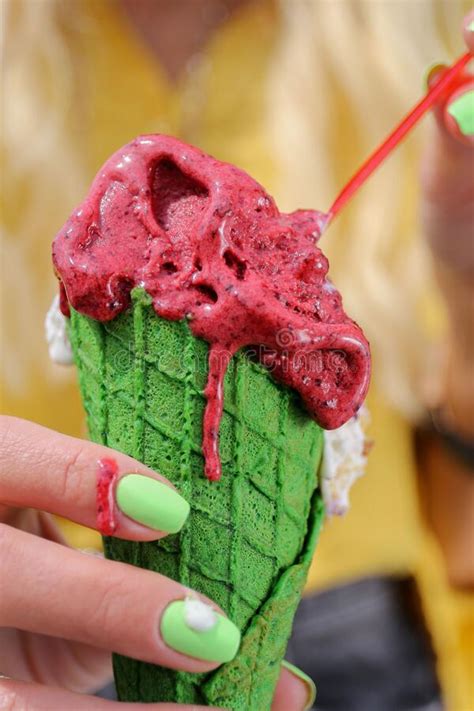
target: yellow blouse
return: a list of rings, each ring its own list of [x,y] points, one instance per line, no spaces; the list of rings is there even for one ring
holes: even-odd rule
[[[105,0],[95,0],[88,5],[97,33],[84,35],[81,53],[83,86],[80,91],[86,99],[81,139],[91,177],[111,153],[140,133],[161,132],[181,137],[221,159],[239,165],[275,194],[276,176],[264,119],[264,87],[269,59],[278,29],[278,19],[273,3],[260,3],[243,7],[211,40],[200,62],[176,85],[171,85],[155,60],[140,43],[119,13]],[[369,396],[372,423],[371,432],[375,445],[370,455],[367,475],[355,485],[351,496],[352,508],[344,518],[328,521],[322,534],[308,582],[308,589],[315,589],[374,574],[414,574],[418,580],[440,661],[440,670],[451,711],[469,711],[474,705],[468,667],[473,634],[472,623],[466,600],[447,589],[437,548],[423,527],[416,497],[413,447],[409,424],[383,400],[382,394],[373,388]],[[84,433],[83,416],[76,386],[72,379],[46,383],[35,377],[27,394],[16,396],[7,392],[6,411],[79,436]],[[86,547],[99,545],[97,533],[63,522],[75,545]],[[58,224],[51,217],[51,239]]]

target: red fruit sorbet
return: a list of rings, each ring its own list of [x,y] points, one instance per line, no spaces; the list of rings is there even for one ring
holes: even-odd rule
[[[217,480],[221,473],[218,446],[218,434],[223,404],[223,380],[230,358],[242,347],[255,345],[257,355],[278,381],[298,391],[309,414],[324,428],[331,429],[341,426],[357,412],[366,397],[370,373],[370,348],[360,328],[344,313],[340,294],[327,278],[328,262],[317,245],[324,214],[311,210],[299,210],[290,214],[281,214],[272,198],[247,174],[173,138],[159,135],[140,136],[114,154],[98,173],[84,202],[76,209],[57,236],[53,246],[54,265],[61,282],[62,310],[67,316],[70,303],[79,312],[102,322],[112,319],[129,306],[131,289],[139,285],[151,296],[156,314],[168,320],[188,319],[192,333],[210,344],[203,442],[207,478]]]

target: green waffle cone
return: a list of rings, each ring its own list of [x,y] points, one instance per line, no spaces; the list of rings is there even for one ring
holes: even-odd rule
[[[157,571],[211,597],[242,630],[242,643],[235,660],[205,675],[178,672],[115,655],[114,668],[119,698],[126,701],[199,703],[224,707],[236,711],[268,711],[323,516],[322,502],[317,487],[316,473],[322,452],[323,432],[301,407],[296,394],[275,382],[265,369],[240,352],[232,360],[226,375],[224,412],[220,428],[220,449],[223,471],[220,482],[209,482],[204,476],[201,450],[208,344],[193,336],[186,322],[172,322],[158,318],[146,293],[137,289],[132,292],[132,308],[109,323],[100,323],[71,310],[70,333],[91,439],[131,455],[170,479],[191,505],[191,515],[181,532],[158,541],[143,543],[104,538],[106,557]]]

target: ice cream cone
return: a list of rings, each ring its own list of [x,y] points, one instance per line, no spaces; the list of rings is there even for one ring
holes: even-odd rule
[[[322,502],[317,485],[317,472],[322,452],[323,430],[304,411],[295,392],[276,382],[265,368],[240,351],[232,359],[225,378],[224,414],[220,426],[221,480],[209,481],[205,476],[201,445],[207,375],[208,343],[193,336],[186,321],[168,321],[157,316],[145,291],[136,288],[132,293],[132,307],[105,324],[71,310],[69,330],[91,439],[133,456],[167,477],[191,504],[191,515],[182,531],[156,542],[140,543],[105,537],[106,556],[162,573],[206,595],[220,605],[242,632],[242,643],[235,660],[207,674],[192,674],[166,669],[116,655],[113,663],[120,700],[153,702],[162,701],[216,705],[238,711],[269,711],[279,671],[323,516]]]
[[[114,660],[120,698],[130,700],[206,703],[239,711],[269,711],[294,614],[312,556],[324,510],[316,481],[325,430],[337,429],[356,415],[366,396],[370,372],[370,348],[360,328],[344,312],[341,295],[327,277],[328,262],[318,246],[322,214],[313,209],[281,213],[272,198],[247,174],[169,136],[149,135],[138,137],[111,156],[98,173],[85,200],[70,216],[53,243],[53,261],[60,283],[60,305],[63,316],[71,316],[69,329],[92,439],[128,453],[170,479],[191,505],[191,515],[180,533],[151,544],[105,539],[107,556],[163,573],[216,601],[242,631],[242,642],[236,658],[213,672],[196,676],[121,658]]]

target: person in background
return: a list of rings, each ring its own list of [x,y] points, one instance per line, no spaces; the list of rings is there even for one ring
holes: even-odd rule
[[[246,170],[274,195],[281,209],[326,208],[346,179],[423,92],[422,73],[434,60],[448,64],[467,47],[474,49],[474,17],[465,1],[274,0],[19,0],[5,3],[4,129],[3,134],[5,253],[2,287],[5,310],[2,355],[4,412],[77,437],[85,432],[74,375],[49,364],[41,326],[55,287],[50,261],[50,242],[107,156],[138,133],[170,133]],[[318,683],[317,711],[438,711],[467,711],[474,706],[472,683],[474,561],[472,556],[474,403],[474,280],[473,87],[471,82],[434,113],[381,168],[323,238],[332,277],[373,346],[374,376],[368,400],[374,444],[366,474],[351,493],[351,509],[345,518],[326,523],[289,647],[289,658]],[[21,685],[24,680],[84,691],[99,688],[110,675],[109,660],[100,652],[58,640],[49,658],[39,637],[5,629],[0,635],[0,672],[19,680],[2,682],[3,694],[17,694],[39,708],[49,689]],[[46,460],[59,471],[78,443],[10,419],[2,470],[10,472],[13,481],[33,473],[38,477],[36,500],[24,503],[44,509],[49,480],[41,466],[26,466],[52,448],[60,458]],[[3,522],[57,540],[58,527],[42,513],[5,508]],[[284,672],[274,709],[303,708],[307,693]],[[60,527],[74,546],[96,548],[100,539],[90,531],[61,520]],[[26,585],[34,596],[42,585],[31,570]],[[87,709],[102,708],[103,701],[86,699]],[[77,661],[56,662],[71,653]],[[56,614],[51,600],[48,620]],[[442,66],[429,75],[434,82]],[[98,632],[92,643],[104,642]]]

